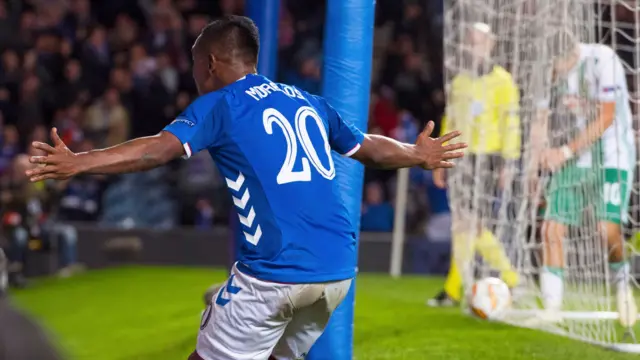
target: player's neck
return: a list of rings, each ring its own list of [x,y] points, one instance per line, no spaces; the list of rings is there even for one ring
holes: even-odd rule
[[[238,63],[231,66],[223,72],[225,75],[223,79],[221,79],[225,87],[226,86],[232,84],[248,75],[257,73],[255,66],[243,64]]]
[[[490,58],[484,57],[480,57],[482,58],[477,58],[477,60],[475,63],[475,72],[480,76],[486,75],[488,73],[493,69],[493,63]]]

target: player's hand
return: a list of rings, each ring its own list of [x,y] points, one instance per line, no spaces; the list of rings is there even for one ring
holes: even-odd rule
[[[465,152],[457,151],[468,147],[463,143],[459,143],[444,145],[449,141],[462,135],[459,131],[452,131],[439,138],[430,138],[435,126],[434,121],[429,121],[426,127],[419,135],[416,142],[416,146],[423,158],[422,168],[429,170],[440,168],[451,168],[455,166],[450,160],[463,157]]]
[[[554,148],[550,149],[547,149],[543,151],[540,157],[541,167],[546,170],[552,171],[552,172],[557,170],[561,168],[567,160],[567,158],[565,154],[561,148]]]
[[[433,181],[435,186],[441,189],[445,189],[447,185],[446,180],[446,170],[443,168],[437,168],[432,171]]]
[[[57,132],[57,128],[51,129],[51,138],[54,145],[53,147],[45,143],[37,142],[32,143],[33,148],[47,153],[47,155],[41,156],[31,156],[29,162],[40,165],[35,168],[26,171],[26,174],[29,178],[31,182],[36,182],[49,179],[62,180],[67,179],[81,172],[81,165],[76,154],[72,152],[60,138]]]

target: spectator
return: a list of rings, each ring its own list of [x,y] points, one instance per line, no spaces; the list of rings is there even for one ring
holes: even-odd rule
[[[427,42],[424,38],[425,34],[428,34],[428,20],[424,13],[423,8],[418,0],[407,0],[405,3],[402,20],[395,23],[396,27],[395,31],[396,35],[400,33],[407,34],[413,39],[416,44],[427,44]]]
[[[22,76],[22,70],[20,66],[20,60],[18,54],[14,49],[8,49],[3,52],[2,57],[2,65],[1,72],[2,84],[7,87],[11,89],[14,93],[13,99],[17,98],[17,88]]]
[[[196,206],[197,211],[195,222],[195,227],[201,230],[211,229],[213,225],[214,213],[214,209],[211,203],[208,199],[198,199]]]
[[[130,68],[132,72],[135,88],[143,90],[147,89],[153,75],[157,68],[156,59],[149,56],[145,48],[140,44],[135,44],[131,50],[130,55]]]
[[[171,62],[171,58],[165,53],[161,53],[156,56],[157,72],[160,80],[162,84],[169,94],[174,95],[178,88],[178,83],[179,79],[177,70],[172,66]]]
[[[19,135],[17,129],[12,125],[7,125],[9,126],[4,126],[2,134],[3,135],[0,150],[0,176],[4,175],[9,170],[14,158],[18,154],[20,146],[19,140]]]
[[[24,268],[28,247],[28,242],[31,236],[40,236],[41,197],[43,193],[33,184],[29,183],[24,172],[31,166],[26,155],[18,155],[12,165],[10,178],[4,184],[0,198],[2,202],[3,213],[2,224],[9,242],[7,255],[9,262],[9,281],[12,286],[23,287],[26,283],[24,276]]]
[[[6,1],[0,1],[0,44],[6,44],[11,42],[12,33],[14,30],[12,24],[11,14],[8,8]]]
[[[90,99],[90,94],[83,77],[83,70],[80,61],[72,59],[66,62],[65,68],[64,79],[60,87],[59,94],[58,104],[65,107],[77,102],[84,104],[88,103]]]
[[[396,126],[391,133],[392,137],[400,141],[410,143],[414,143],[416,140],[419,133],[418,123],[414,116],[408,111],[405,110],[400,112],[399,117],[400,120]]]
[[[394,96],[395,96],[392,89],[388,87],[382,87],[380,90],[379,95],[375,93],[371,100],[373,108],[372,111],[372,116],[371,123],[380,128],[381,135],[392,136],[392,132],[398,125],[398,112],[395,105]]]
[[[59,82],[63,77],[64,59],[61,53],[61,39],[55,30],[49,30],[48,31],[40,33],[36,39],[35,47],[34,47],[37,57],[37,63],[43,70],[47,74],[47,78],[41,80],[45,80],[49,83],[54,83]]]
[[[451,215],[448,203],[446,190],[437,187],[433,182],[433,178],[431,172],[419,171],[425,174],[426,190],[429,206],[430,216],[425,225],[425,234],[428,240],[434,242],[447,242],[451,241]]]
[[[176,116],[187,108],[188,105],[190,104],[191,100],[188,93],[184,92],[180,92],[177,97],[176,100],[176,105],[177,111],[175,114]]]
[[[59,109],[56,114],[53,125],[57,128],[60,137],[71,149],[76,150],[78,145],[84,138],[84,134],[81,127],[81,118],[83,114],[83,110],[81,106],[77,104],[73,104],[67,108]]]
[[[56,216],[56,222],[63,224],[71,222],[84,222],[97,220],[100,206],[100,202],[104,181],[104,177],[96,176],[82,175],[56,185],[56,189],[59,198]],[[78,146],[77,151],[87,151],[95,147],[92,142],[88,140],[83,140]],[[74,242],[77,236],[74,231],[67,230],[66,232],[72,235]]]
[[[18,128],[20,135],[24,138],[36,126],[44,123],[44,119],[43,104],[41,100],[41,83],[38,77],[34,75],[27,75],[22,82],[20,89],[20,101],[18,119]]]
[[[2,124],[9,123],[9,119],[13,119],[15,120],[11,123],[15,123],[16,113],[17,110],[16,107],[12,101],[10,91],[6,88],[0,86],[0,111],[2,122]]]
[[[110,59],[110,51],[106,35],[106,30],[100,26],[96,26],[92,30],[88,39],[84,46],[82,53],[81,61],[87,75],[87,82],[92,96],[96,96],[103,91],[107,81],[107,74],[109,73]]]
[[[362,209],[361,228],[362,231],[369,231],[384,232],[393,231],[394,211],[390,203],[384,200],[383,186],[377,182],[371,182],[365,185],[365,202]]]
[[[121,68],[114,68],[111,72],[110,77],[109,86],[115,88],[119,93],[121,102],[128,112],[130,114],[134,114],[134,110],[135,100],[133,89],[133,83],[131,75],[128,69],[120,67]]]
[[[117,16],[115,22],[115,27],[111,34],[110,42],[114,52],[121,52],[130,49],[138,39],[139,35],[139,31],[138,26],[132,18],[128,14],[122,13]]]
[[[290,48],[294,45],[295,41],[295,26],[294,22],[295,20],[291,14],[286,7],[283,7],[280,14],[280,19],[279,24],[278,35],[279,47],[282,51]]]
[[[35,141],[41,142],[45,142],[44,143],[48,142],[48,137],[49,133],[47,129],[44,125],[37,125],[32,129],[31,133],[27,138],[27,143],[31,143]]]
[[[33,166],[27,158],[31,155],[41,155],[37,150],[28,155],[24,154],[19,155],[15,158],[10,181],[6,184],[1,197],[5,211],[3,215],[3,225],[9,239],[10,280],[13,286],[25,286],[23,273],[26,262],[26,256],[29,249],[36,251],[57,249],[58,262],[59,268],[58,272],[61,277],[67,277],[82,269],[76,262],[77,246],[77,233],[74,227],[66,223],[54,221],[50,216],[50,204],[52,199],[51,194],[45,183],[30,183],[23,172]],[[56,186],[65,186],[65,183],[60,183]]]
[[[88,109],[86,121],[84,127],[86,135],[93,140],[97,147],[109,147],[120,143],[124,141],[128,138],[129,128],[129,116],[126,110],[120,101],[120,96],[118,92],[115,88],[110,88],[105,91],[103,96],[99,99]]]
[[[31,75],[36,76],[39,80],[45,84],[49,85],[56,79],[52,79],[46,69],[39,63],[38,58],[38,53],[35,49],[31,49],[24,53],[23,60],[23,77]]]
[[[179,15],[172,5],[170,1],[165,1],[166,5],[161,2],[157,2],[156,6],[152,12],[151,21],[151,29],[149,38],[146,44],[151,53],[155,54],[159,52],[169,52],[179,56],[175,52],[181,50],[181,37],[175,35],[182,30],[182,22]]]
[[[411,113],[418,117],[424,118],[424,114],[422,110],[422,101],[425,97],[425,94],[429,92],[430,88],[426,77],[424,65],[421,55],[414,53],[404,56],[404,65],[401,70],[397,73],[394,82],[394,88],[397,94],[398,107],[409,110]]]
[[[35,13],[31,10],[26,10],[22,12],[20,17],[19,26],[18,32],[15,40],[11,41],[11,47],[23,50],[30,48],[32,46],[35,39],[35,34],[38,29],[37,26],[37,18]]]
[[[314,41],[307,41],[303,47],[298,53],[294,62],[295,67],[286,72],[286,82],[299,87],[311,93],[320,93],[321,81],[321,61],[317,45]]]
[[[404,65],[404,60],[406,56],[415,53],[415,46],[411,38],[408,34],[400,34],[393,43],[391,43],[387,52],[381,78],[381,84],[393,88],[395,81],[396,74],[398,74],[402,69]]]
[[[63,58],[65,62],[69,60],[74,53],[74,51],[73,44],[67,39],[63,39],[60,43],[60,53]]]
[[[94,24],[91,13],[91,4],[89,0],[72,0],[70,3],[70,11],[66,16],[63,22],[63,27],[65,30],[65,36],[76,42],[84,41],[89,36],[90,28]]]

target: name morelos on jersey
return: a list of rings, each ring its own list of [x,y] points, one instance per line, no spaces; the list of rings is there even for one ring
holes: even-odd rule
[[[231,85],[199,97],[165,129],[177,137],[183,143],[186,158],[202,150],[208,150],[224,178],[240,222],[241,232],[237,269],[262,280],[287,283],[310,283],[342,280],[356,276],[356,225],[350,219],[335,178],[335,168],[332,151],[348,157],[357,152],[365,135],[340,116],[322,97],[309,94],[293,86],[277,83],[258,75],[248,75]]]

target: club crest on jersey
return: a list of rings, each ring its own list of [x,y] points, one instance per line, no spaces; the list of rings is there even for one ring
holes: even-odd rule
[[[484,105],[482,102],[478,101],[473,101],[471,105],[471,113],[473,117],[476,117],[480,115],[484,112]]]

